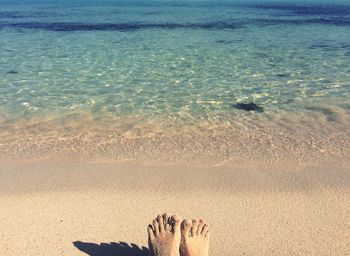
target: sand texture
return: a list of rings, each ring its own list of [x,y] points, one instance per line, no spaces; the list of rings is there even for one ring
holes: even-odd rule
[[[184,217],[199,217],[209,221],[211,230],[211,240],[210,255],[318,255],[350,255],[350,172],[348,163],[306,164],[267,167],[241,163],[228,162],[214,165],[206,163],[195,165],[169,165],[158,163],[104,162],[85,162],[63,163],[43,161],[31,161],[29,162],[2,162],[0,166],[0,251],[2,256],[64,255],[117,256],[147,256],[147,249],[141,249],[142,245],[147,247],[147,226],[156,214],[166,212],[179,214]]]

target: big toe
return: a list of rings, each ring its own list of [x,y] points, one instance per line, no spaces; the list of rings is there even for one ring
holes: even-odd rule
[[[181,233],[182,237],[186,238],[189,237],[189,232],[192,226],[192,222],[191,220],[187,220],[187,219],[183,221],[181,225]]]
[[[172,228],[173,232],[176,234],[180,232],[181,220],[177,215],[173,215],[171,218]]]

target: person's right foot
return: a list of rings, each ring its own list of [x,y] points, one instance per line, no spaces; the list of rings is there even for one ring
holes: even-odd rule
[[[209,237],[210,237],[208,225],[202,220],[193,219],[195,220],[183,220],[181,227],[181,237],[180,252],[180,256],[208,256],[209,248]]]

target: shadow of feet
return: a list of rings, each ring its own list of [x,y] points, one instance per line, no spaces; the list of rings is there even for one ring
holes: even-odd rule
[[[140,247],[135,244],[130,243],[130,245],[124,242],[114,243],[115,242],[107,243],[103,243],[99,244],[83,242],[79,241],[76,241],[72,244],[81,251],[91,256],[149,256],[149,252],[148,248],[144,247]]]

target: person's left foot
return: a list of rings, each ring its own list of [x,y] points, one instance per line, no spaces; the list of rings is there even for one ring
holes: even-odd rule
[[[148,238],[149,248],[152,256],[179,256],[179,250],[181,237],[180,228],[181,223],[180,218],[175,215],[171,216],[171,217],[166,214],[158,215],[156,219],[153,220],[152,225],[148,225]]]

